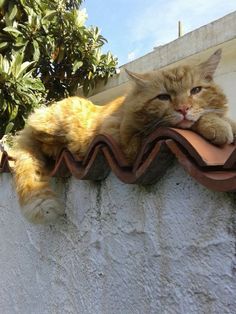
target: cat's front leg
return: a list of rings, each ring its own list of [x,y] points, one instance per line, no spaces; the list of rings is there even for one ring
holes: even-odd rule
[[[234,142],[234,133],[232,127],[232,126],[225,118],[217,116],[216,114],[207,114],[203,116],[193,125],[192,129],[201,135],[206,139],[212,143],[220,146],[226,144],[230,144]]]
[[[137,129],[129,122],[132,121],[129,117],[126,117],[122,122],[120,128],[120,140],[121,148],[129,164],[133,164],[138,154],[139,150],[141,146],[141,138],[142,137],[138,136]]]
[[[121,138],[121,148],[126,158],[126,160],[130,163],[128,164],[133,164],[136,159],[137,156],[141,146],[141,138],[138,137],[134,135],[132,136],[123,135]]]

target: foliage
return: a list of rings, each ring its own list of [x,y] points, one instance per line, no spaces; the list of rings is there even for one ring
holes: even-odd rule
[[[86,27],[85,23],[87,16],[85,10],[80,10],[81,0],[0,0],[0,138],[4,133],[17,130],[23,126],[25,119],[31,110],[41,103],[47,101],[57,100],[69,95],[73,95],[78,87],[82,87],[85,94],[94,88],[99,79],[107,80],[115,71],[117,61],[111,53],[103,54],[100,49],[106,41],[99,31],[97,27]]]

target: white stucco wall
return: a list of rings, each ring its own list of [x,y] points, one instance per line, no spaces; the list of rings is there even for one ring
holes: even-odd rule
[[[75,314],[174,314],[178,313],[189,314],[234,314],[236,307],[236,198],[234,194],[218,193],[210,191],[193,181],[176,162],[168,171],[161,181],[150,187],[123,184],[112,174],[102,183],[81,181],[71,178],[63,182],[59,180],[56,185],[59,190],[64,191],[68,220],[54,226],[37,226],[29,224],[20,214],[16,196],[12,186],[12,177],[7,174],[0,175],[0,313],[9,314],[41,314],[62,313]]]

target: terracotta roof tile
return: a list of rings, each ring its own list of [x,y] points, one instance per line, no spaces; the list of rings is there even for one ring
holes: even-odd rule
[[[236,145],[226,145],[223,147],[218,147],[211,144],[197,134],[189,130],[185,130],[172,128],[159,128],[147,137],[142,146],[133,167],[129,166],[123,154],[118,145],[110,135],[98,135],[91,144],[84,159],[80,160],[76,155],[72,155],[67,149],[62,150],[56,160],[50,176],[68,176],[71,174],[79,179],[86,180],[103,180],[107,175],[111,169],[119,179],[126,183],[152,184],[162,177],[172,161],[175,157],[188,173],[200,183],[209,188],[218,191],[236,191]],[[8,162],[10,158],[5,152],[1,155],[0,172],[9,172],[11,167]]]

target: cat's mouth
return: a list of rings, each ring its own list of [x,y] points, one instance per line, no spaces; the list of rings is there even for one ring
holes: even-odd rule
[[[186,119],[185,117],[184,119],[180,121],[180,122],[176,124],[176,127],[186,129],[190,128],[194,123],[194,121]]]

